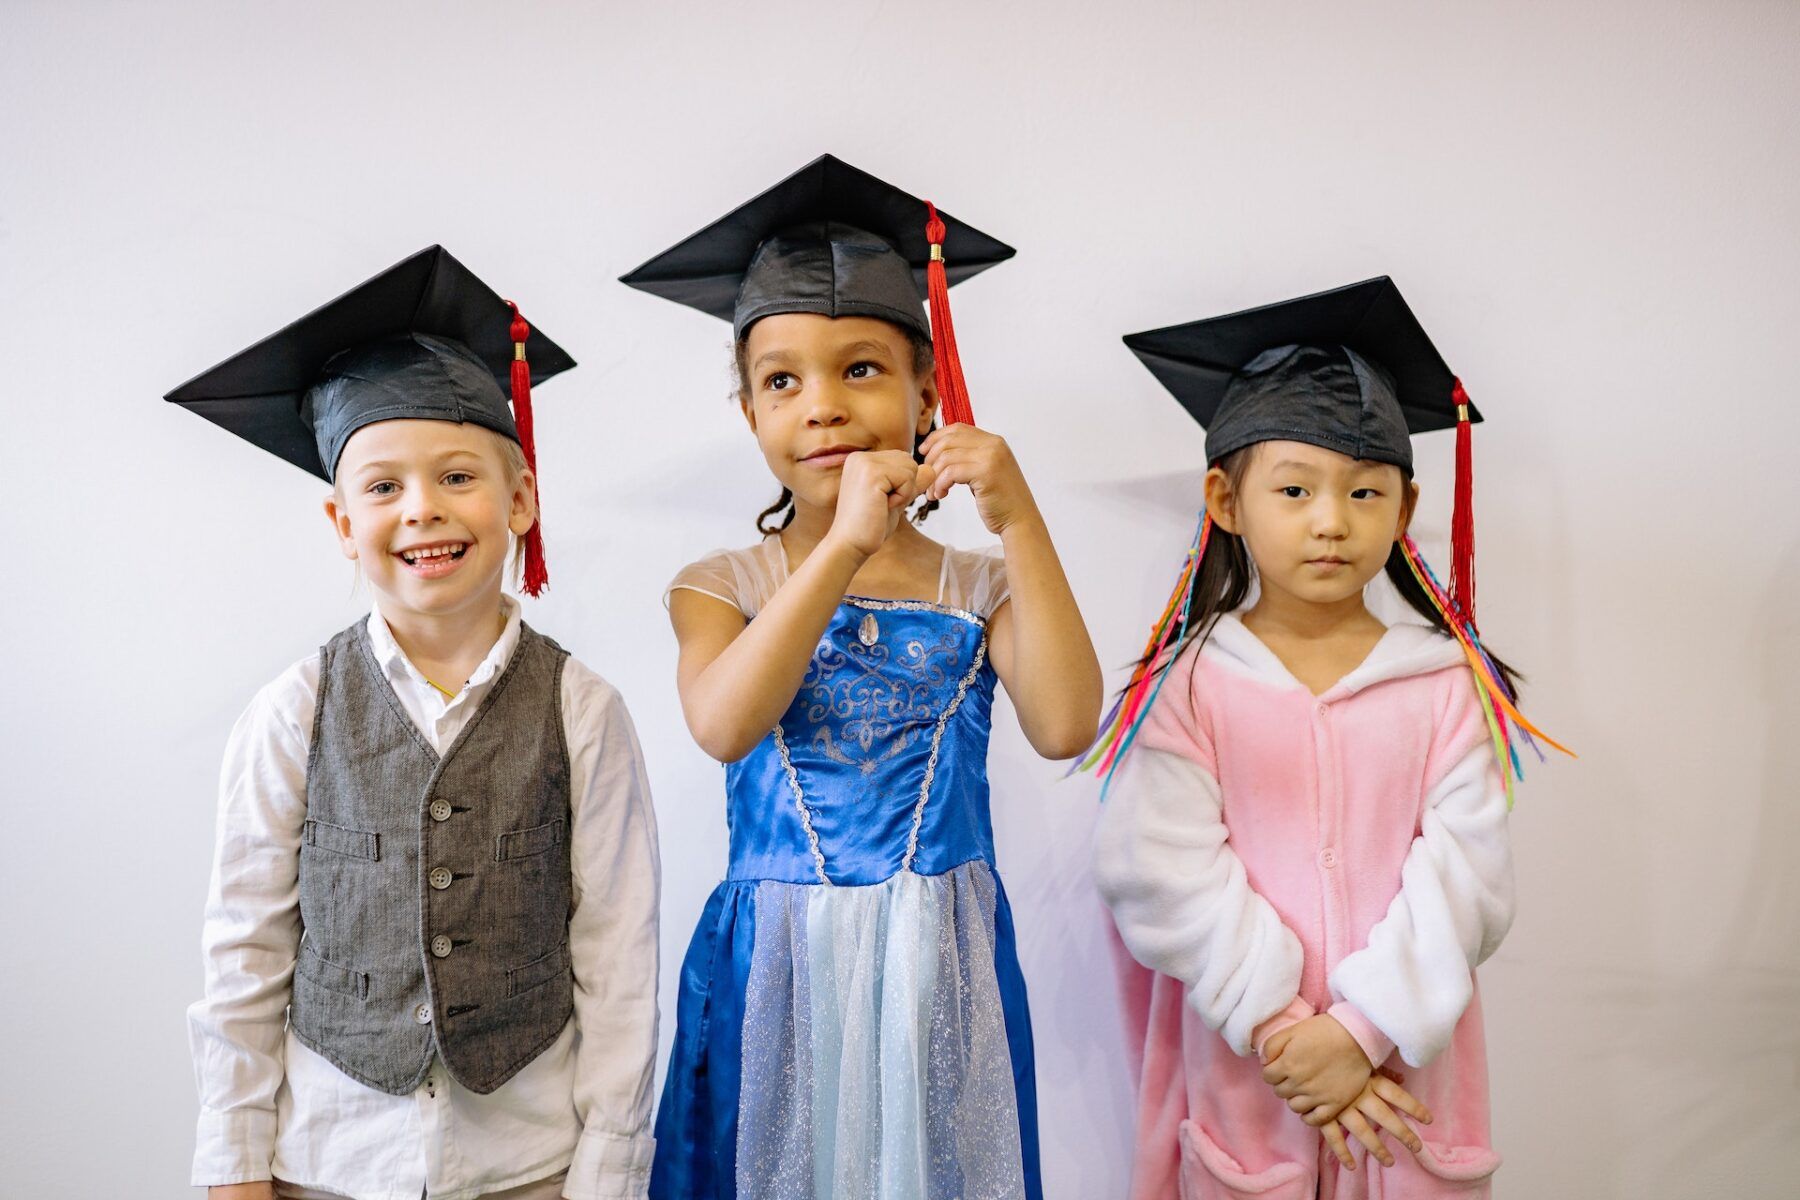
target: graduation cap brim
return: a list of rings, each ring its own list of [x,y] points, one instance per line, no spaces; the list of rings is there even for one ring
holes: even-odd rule
[[[1212,318],[1124,336],[1124,343],[1203,427],[1209,427],[1229,384],[1242,368],[1263,351],[1285,345],[1344,346],[1382,366],[1394,379],[1395,391],[1410,434],[1453,428],[1457,423],[1457,407],[1453,398],[1454,376],[1389,277],[1383,276],[1308,296]],[[1481,421],[1481,415],[1470,404],[1470,421]]]
[[[625,284],[730,321],[745,276],[759,246],[773,234],[811,222],[836,222],[881,236],[909,263],[922,298],[930,249],[925,236],[926,202],[826,153],[711,225],[620,277]],[[1015,255],[1015,249],[939,210],[946,227],[943,249],[948,282],[953,286]]]
[[[505,301],[441,246],[432,246],[410,257],[169,392],[164,397],[320,477],[330,478],[316,446],[314,431],[301,416],[301,400],[330,358],[344,350],[396,334],[424,333],[461,342],[489,368],[503,387],[508,386],[514,351],[510,333],[511,310]],[[565,351],[533,327],[525,346],[533,385],[576,365]]]

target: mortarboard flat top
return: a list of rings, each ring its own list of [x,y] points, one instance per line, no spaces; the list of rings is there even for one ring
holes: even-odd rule
[[[741,338],[755,319],[782,312],[815,312],[833,316],[876,316],[929,336],[923,313],[924,279],[931,252],[925,236],[927,203],[829,155],[822,156],[734,211],[622,277],[620,282],[733,322],[735,336]],[[1014,249],[940,211],[946,230],[943,253],[949,283],[955,284],[1015,255]]]
[[[1384,276],[1329,291],[1218,317],[1126,336],[1123,341],[1206,430],[1209,463],[1255,441],[1285,439],[1307,441],[1411,469],[1409,435],[1456,426],[1455,378],[1390,279]],[[1481,420],[1470,405],[1470,420]]]
[[[398,416],[476,422],[519,440],[504,389],[514,355],[509,304],[440,246],[432,245],[166,394],[166,398],[328,481],[345,440],[365,423]],[[567,353],[533,328],[526,345],[533,384],[576,365]]]

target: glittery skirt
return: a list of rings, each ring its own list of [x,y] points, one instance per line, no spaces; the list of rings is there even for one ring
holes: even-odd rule
[[[936,877],[905,871],[870,886],[828,886],[770,881],[730,882],[714,893],[683,968],[675,1044],[658,1119],[652,1197],[738,1197],[759,1200],[1035,1200],[1040,1196],[1030,1024],[1005,896],[990,866],[974,860]]]

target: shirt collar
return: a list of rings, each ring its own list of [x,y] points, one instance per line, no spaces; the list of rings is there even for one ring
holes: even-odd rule
[[[522,608],[516,599],[503,593],[500,599],[505,622],[501,632],[486,656],[471,674],[460,696],[469,692],[493,679],[507,664],[520,639],[522,624]],[[394,637],[388,624],[377,606],[371,610],[367,625],[371,646],[376,659],[392,682],[409,676],[429,686],[429,682],[408,659]]]

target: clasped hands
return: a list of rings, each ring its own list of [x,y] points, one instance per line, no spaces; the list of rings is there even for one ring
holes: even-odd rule
[[[1423,1150],[1419,1137],[1399,1116],[1400,1111],[1427,1125],[1433,1120],[1427,1108],[1391,1078],[1379,1073],[1347,1029],[1332,1016],[1320,1013],[1270,1035],[1262,1050],[1263,1078],[1305,1123],[1319,1129],[1339,1161],[1350,1171],[1356,1164],[1347,1139],[1354,1136],[1382,1165],[1393,1166],[1394,1160],[1379,1132],[1385,1130],[1416,1156]]]

